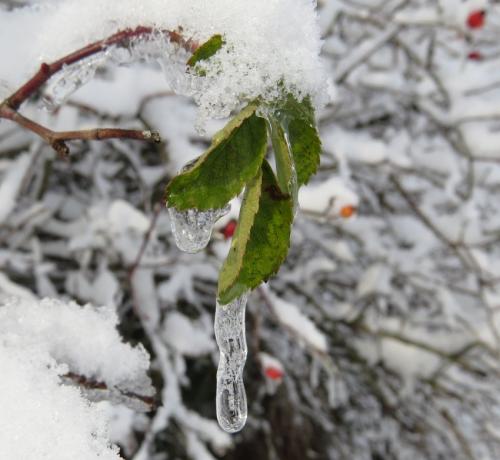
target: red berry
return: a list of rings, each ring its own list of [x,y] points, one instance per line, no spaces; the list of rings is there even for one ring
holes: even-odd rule
[[[267,367],[264,372],[267,377],[273,380],[280,380],[284,377],[284,373],[281,369],[273,367]]]
[[[471,60],[477,61],[481,61],[483,58],[482,54],[478,51],[471,51],[468,55],[468,59]]]
[[[345,206],[340,209],[340,213],[341,217],[346,218],[348,218],[352,216],[356,211],[356,207],[355,207],[351,205],[346,205],[348,206]]]
[[[485,17],[486,13],[484,10],[475,10],[470,13],[467,19],[467,24],[469,28],[473,29],[477,29],[483,27],[485,21]]]
[[[226,225],[221,231],[221,232],[224,236],[225,240],[231,238],[234,234],[237,225],[237,221],[233,219],[226,224]]]

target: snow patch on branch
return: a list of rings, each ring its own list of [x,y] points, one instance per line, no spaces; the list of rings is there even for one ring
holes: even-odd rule
[[[44,458],[55,460],[86,460],[94,458],[105,460],[116,460],[120,459],[116,448],[109,445],[107,441],[107,420],[99,404],[89,404],[81,395],[77,388],[60,386],[59,377],[64,372],[66,367],[57,365],[43,350],[29,349],[17,349],[0,344],[0,404],[1,408],[0,423],[0,458],[9,459],[38,460]]]
[[[328,345],[326,337],[318,328],[313,321],[303,314],[297,306],[286,301],[268,292],[269,299],[271,300],[272,310],[280,322],[282,324],[289,328],[292,333],[296,335],[296,337],[307,345],[315,349],[320,352],[326,353],[328,349]]]
[[[149,356],[142,347],[133,348],[123,342],[116,329],[117,317],[112,309],[91,307],[45,299],[40,302],[27,299],[11,299],[0,306],[0,427],[0,458],[11,459],[36,460],[43,458],[85,460],[96,458],[107,460],[119,460],[118,450],[108,442],[108,412],[102,404],[88,402],[79,389],[61,384],[64,377],[71,373],[89,381],[104,384],[108,389],[117,386],[130,390],[139,386],[144,392],[151,388],[146,372],[149,366]]]
[[[120,386],[128,386],[132,382],[148,382],[146,372],[149,367],[149,355],[142,346],[133,347],[123,342],[116,328],[118,321],[115,311],[107,307],[96,308],[89,305],[81,307],[74,302],[66,303],[45,298],[41,302],[11,299],[0,307],[0,346],[11,349],[24,350],[28,353],[44,353],[47,357],[45,361],[52,360],[61,365],[65,365],[69,371],[92,380],[106,383],[109,387]]]

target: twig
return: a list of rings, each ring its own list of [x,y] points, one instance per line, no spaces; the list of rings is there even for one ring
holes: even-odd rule
[[[473,460],[476,458],[465,436],[461,432],[456,424],[454,419],[450,413],[445,409],[443,409],[439,412],[448,425],[455,436],[456,439],[460,445],[464,454],[466,455],[468,459]]]
[[[134,273],[139,266],[146,249],[149,243],[152,234],[157,222],[162,206],[160,203],[157,203],[154,208],[154,210],[150,225],[144,236],[141,246],[134,262],[130,267],[128,275],[131,280]]]
[[[478,268],[467,256],[460,251],[460,246],[457,242],[451,241],[446,236],[424,212],[420,208],[407,191],[403,187],[394,175],[390,175],[390,180],[397,191],[407,203],[410,208],[422,223],[433,233],[436,238],[453,251],[466,268],[467,267],[474,269],[477,273]],[[477,275],[482,276],[480,270]]]
[[[156,225],[162,206],[160,203],[157,203],[154,208],[153,216],[152,216],[149,228],[144,235],[142,243],[138,253],[134,261],[130,267],[127,274],[129,284],[131,289],[133,301],[133,309],[135,313],[140,320],[148,319],[147,316],[142,313],[141,312],[137,301],[137,297],[135,292],[134,287],[133,279],[136,272],[139,267]]]
[[[109,388],[105,382],[98,381],[89,379],[87,377],[71,372],[70,372],[62,376],[75,384],[87,390],[103,390],[116,391],[122,396],[131,399],[137,400],[144,404],[152,411],[155,407],[155,398],[150,396],[146,396],[135,393],[117,388]]]
[[[136,130],[113,128],[103,128],[84,130],[55,132],[16,112],[6,105],[0,105],[0,118],[4,118],[12,121],[32,132],[36,134],[51,146],[59,155],[64,156],[70,153],[65,141],[76,140],[101,140],[117,138],[128,139],[132,139],[160,143],[161,139],[159,133],[148,130]]]

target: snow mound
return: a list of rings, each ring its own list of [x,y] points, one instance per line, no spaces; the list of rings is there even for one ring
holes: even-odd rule
[[[78,389],[59,385],[59,375],[64,369],[60,367],[41,350],[14,349],[0,344],[0,405],[1,409],[0,422],[0,459],[38,460],[45,458],[53,460],[87,460],[91,459],[114,460],[120,459],[116,448],[109,445],[107,441],[107,419],[99,404],[91,404],[82,397]]]
[[[109,412],[102,403],[92,403],[85,399],[81,389],[61,384],[70,373],[78,374],[81,378],[104,383],[110,388],[115,385],[130,388],[141,385],[148,392],[150,384],[145,372],[149,366],[149,356],[142,347],[133,348],[123,342],[116,329],[117,315],[109,308],[80,307],[75,303],[67,303],[46,299],[39,302],[27,299],[11,299],[0,305],[0,424],[0,459],[38,460],[44,458],[55,460],[85,460],[98,458],[104,460],[119,460],[118,449],[110,444],[108,437]]]
[[[5,348],[45,354],[49,358],[60,364],[66,365],[69,371],[95,381],[103,382],[110,386],[129,386],[131,382],[146,383],[146,372],[149,367],[149,355],[142,346],[133,347],[123,342],[116,328],[119,319],[113,309],[104,307],[98,308],[87,305],[82,307],[73,302],[67,303],[49,299],[44,299],[39,302],[26,300],[14,299],[6,302],[0,309],[0,345]]]

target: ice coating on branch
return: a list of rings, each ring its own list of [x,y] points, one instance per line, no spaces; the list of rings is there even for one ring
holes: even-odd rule
[[[0,19],[10,27],[26,30],[30,37],[30,47],[20,63],[17,55],[0,51],[0,57],[10,83],[16,86],[36,70],[40,61],[51,62],[92,42],[108,37],[118,31],[139,26],[179,32],[188,40],[201,44],[215,34],[221,34],[226,44],[210,59],[202,64],[204,76],[192,71],[187,74],[185,62],[190,55],[175,45],[163,47],[161,60],[172,88],[194,98],[205,117],[223,117],[246,101],[261,97],[271,101],[283,91],[294,93],[298,98],[309,94],[319,105],[327,100],[327,84],[326,71],[318,56],[321,45],[314,0],[216,0],[208,2],[204,0],[88,0],[51,0],[10,12],[0,10]],[[160,51],[156,38],[144,45],[144,54],[153,56]],[[132,62],[140,56],[131,54]],[[180,58],[175,54],[181,50]]]
[[[74,92],[87,83],[93,78],[99,66],[103,65],[107,59],[106,53],[100,53],[66,67],[52,79],[45,93],[44,102],[45,107],[49,110],[54,110],[66,101]]]
[[[173,236],[177,246],[180,250],[190,253],[195,253],[200,251],[207,246],[210,240],[214,224],[221,217],[229,212],[230,206],[224,208],[205,211],[200,211],[195,209],[191,209],[180,211],[173,207],[168,208]]]
[[[226,305],[220,305],[217,301],[215,319],[215,336],[220,352],[220,359],[217,374],[216,405],[218,423],[225,431],[233,433],[242,429],[246,422],[247,416],[247,405],[246,396],[242,374],[247,355],[247,348],[245,334],[245,310],[247,299],[247,293]]]

